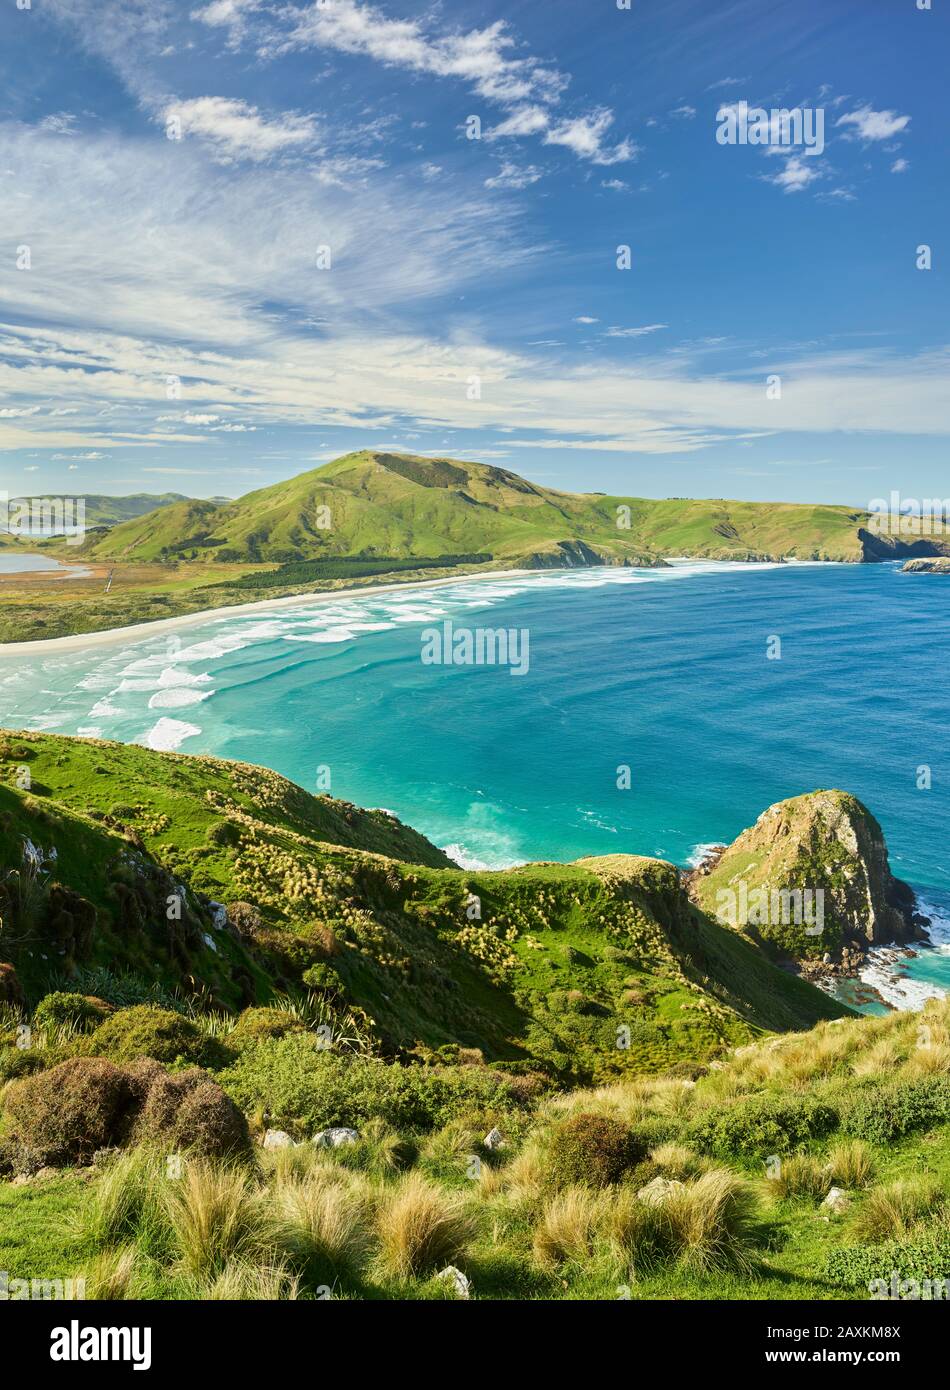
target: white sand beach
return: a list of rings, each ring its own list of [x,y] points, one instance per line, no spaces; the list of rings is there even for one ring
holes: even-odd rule
[[[315,602],[323,603],[412,588],[429,589],[454,584],[558,573],[552,569],[534,570],[511,569],[472,573],[429,580],[416,580],[383,585],[352,586],[328,591],[317,591],[194,612],[152,622],[59,637],[20,642],[0,643],[0,656],[7,655],[41,656],[45,653],[89,649],[133,641],[198,625],[223,618],[309,604]]]

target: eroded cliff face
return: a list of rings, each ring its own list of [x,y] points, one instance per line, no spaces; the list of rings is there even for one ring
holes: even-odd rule
[[[695,901],[710,915],[768,946],[776,955],[796,960],[839,958],[843,950],[865,949],[872,944],[921,938],[923,921],[916,912],[913,890],[891,874],[885,841],[878,822],[856,797],[838,790],[822,790],[774,804],[701,871],[691,877],[690,890]]]
[[[937,557],[950,557],[950,538],[935,536],[929,537],[909,535],[905,537],[899,537],[876,533],[861,527],[858,532],[866,562],[880,562],[890,560]]]

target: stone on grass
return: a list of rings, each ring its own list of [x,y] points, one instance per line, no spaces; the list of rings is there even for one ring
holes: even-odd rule
[[[265,1134],[263,1142],[264,1149],[271,1150],[285,1149],[295,1146],[295,1142],[289,1134],[282,1130],[268,1129]]]
[[[449,1265],[434,1276],[437,1280],[446,1284],[459,1299],[466,1299],[470,1298],[471,1285],[469,1280],[464,1273],[455,1266]]]
[[[821,1204],[821,1208],[835,1215],[843,1214],[851,1206],[851,1198],[842,1188],[833,1186]]]
[[[676,1193],[684,1189],[684,1184],[677,1180],[667,1179],[658,1175],[636,1193],[640,1201],[652,1206],[660,1205]]]
[[[337,1148],[356,1143],[360,1137],[357,1130],[345,1127],[333,1127],[319,1132],[313,1136],[313,1143],[318,1146],[329,1148]]]
[[[502,1147],[504,1142],[503,1136],[497,1127],[493,1127],[484,1138],[483,1143],[486,1148],[490,1150],[496,1150]]]

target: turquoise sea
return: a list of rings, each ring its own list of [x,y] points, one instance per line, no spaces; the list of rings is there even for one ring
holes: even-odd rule
[[[135,741],[266,764],[308,788],[395,812],[468,865],[491,865],[633,851],[688,864],[707,844],[730,840],[774,801],[820,787],[843,787],[864,800],[884,826],[894,872],[910,881],[935,919],[934,947],[907,963],[903,981],[883,957],[865,973],[893,1003],[906,1005],[950,984],[950,689],[944,664],[950,644],[950,581],[901,574],[897,566],[711,564],[689,561],[667,570],[596,570],[468,581],[259,609],[124,643],[45,653],[38,661],[0,652],[0,724]],[[513,628],[528,645],[527,671],[515,676],[507,666],[425,664],[424,632],[448,622],[458,630]]]

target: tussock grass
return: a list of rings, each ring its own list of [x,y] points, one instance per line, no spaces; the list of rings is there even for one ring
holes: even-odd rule
[[[169,1185],[165,1200],[173,1247],[187,1272],[198,1279],[206,1280],[221,1272],[231,1260],[253,1260],[267,1250],[269,1231],[263,1202],[246,1171],[203,1162],[191,1162],[186,1166],[183,1176]]]
[[[727,1169],[714,1169],[669,1197],[660,1208],[669,1224],[679,1264],[694,1273],[705,1273],[726,1269],[747,1269],[751,1267],[752,1226],[757,1210],[754,1192],[746,1181]]]
[[[199,1295],[202,1299],[210,1301],[273,1301],[296,1300],[299,1296],[300,1280],[283,1264],[261,1265],[231,1259],[213,1279],[200,1288]]]
[[[86,1300],[109,1301],[138,1300],[147,1296],[147,1281],[142,1267],[140,1251],[130,1246],[102,1251],[87,1267],[83,1276],[85,1280],[85,1296]]]
[[[278,1246],[294,1269],[302,1271],[311,1285],[331,1286],[341,1280],[356,1278],[369,1257],[372,1247],[373,1200],[360,1180],[334,1180],[313,1175],[308,1179],[282,1182],[274,1194],[274,1233]]]
[[[930,1179],[901,1179],[870,1191],[853,1219],[853,1230],[860,1239],[876,1242],[908,1236],[920,1220],[932,1215],[937,1208],[943,1205],[945,1198],[939,1184]]]
[[[857,1139],[838,1142],[829,1150],[825,1165],[826,1173],[831,1182],[853,1189],[866,1188],[874,1179],[877,1166],[873,1151],[865,1141]]]
[[[595,1236],[609,1198],[580,1187],[574,1187],[556,1195],[545,1203],[534,1232],[532,1249],[535,1260],[542,1269],[553,1270],[562,1264],[572,1260],[584,1260],[590,1257],[593,1251]]]
[[[829,1176],[826,1164],[814,1156],[805,1154],[795,1154],[781,1159],[777,1171],[767,1179],[770,1192],[781,1198],[802,1196],[817,1199],[823,1198],[829,1190]]]
[[[456,1264],[463,1260],[474,1234],[473,1221],[462,1199],[445,1191],[416,1173],[409,1173],[394,1189],[387,1192],[381,1203],[377,1221],[380,1261],[385,1271],[399,1278],[417,1276],[451,1263]]]

